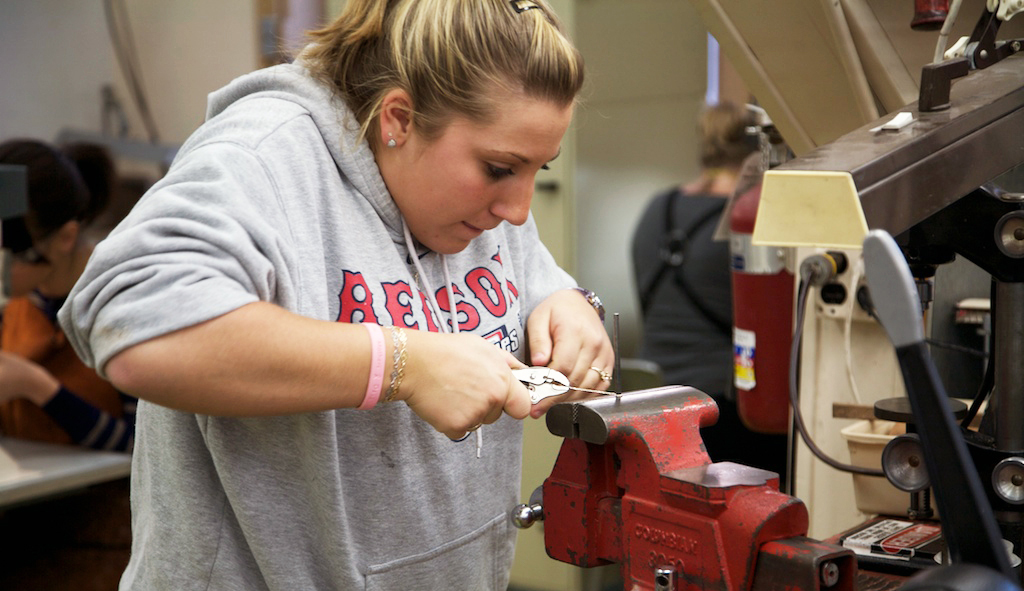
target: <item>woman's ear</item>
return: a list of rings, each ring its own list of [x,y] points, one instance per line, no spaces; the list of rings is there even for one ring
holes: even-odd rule
[[[411,130],[412,125],[413,107],[411,98],[406,91],[399,89],[392,89],[384,97],[381,103],[379,119],[380,145],[387,147],[396,147],[405,143]]]

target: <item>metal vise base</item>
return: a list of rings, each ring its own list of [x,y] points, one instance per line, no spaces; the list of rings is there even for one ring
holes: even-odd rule
[[[778,492],[779,479],[776,473],[727,462],[711,463],[698,429],[716,423],[719,409],[710,396],[690,387],[673,386],[553,406],[547,413],[548,429],[565,439],[551,474],[542,487],[546,550],[553,559],[585,567],[619,562],[627,589],[655,591],[666,588],[655,578],[655,571],[675,573],[672,591],[691,590],[747,591],[753,589],[760,551],[770,542],[807,538],[808,512],[800,500]],[[824,560],[839,566],[837,575],[829,566],[829,585],[785,587],[789,589],[852,590],[856,570],[852,552],[822,544],[821,559],[808,559],[805,552],[773,551],[771,564],[793,560],[802,570],[818,569]],[[804,581],[822,580],[812,571],[800,579]],[[758,587],[770,577],[763,572]]]

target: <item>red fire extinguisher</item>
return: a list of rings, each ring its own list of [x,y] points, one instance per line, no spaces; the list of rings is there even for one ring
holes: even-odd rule
[[[911,24],[912,30],[925,31],[929,31],[941,29],[949,13],[949,0],[915,0],[915,9]]]
[[[788,377],[794,301],[794,275],[786,269],[784,252],[777,246],[752,245],[751,239],[761,193],[761,185],[757,185],[736,198],[730,214],[733,306],[734,385],[737,395],[738,414],[745,425],[753,431],[769,434],[783,434],[788,432],[790,416],[788,389]]]

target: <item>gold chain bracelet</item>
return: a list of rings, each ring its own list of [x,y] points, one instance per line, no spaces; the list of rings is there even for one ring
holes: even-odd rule
[[[407,349],[406,351],[407,338],[403,328],[392,326],[390,327],[393,346],[393,368],[390,377],[390,382],[384,398],[385,403],[392,402],[399,392],[400,386],[404,376],[404,371],[407,358]]]

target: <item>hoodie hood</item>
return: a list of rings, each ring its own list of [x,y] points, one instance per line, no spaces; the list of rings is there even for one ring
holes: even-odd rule
[[[319,131],[342,176],[346,178],[358,192],[364,196],[385,223],[394,242],[404,244],[402,217],[381,176],[368,142],[364,138],[356,143],[360,126],[355,116],[342,99],[328,86],[313,77],[300,61],[267,68],[239,77],[226,86],[209,95],[206,117],[209,122],[232,108],[254,98],[273,98],[288,101],[300,106],[307,112]]]
[[[417,259],[430,252],[410,235],[398,208],[386,187],[368,142],[364,139],[357,141],[361,125],[346,104],[330,87],[313,77],[300,61],[264,69],[238,78],[227,86],[209,95],[207,120],[211,121],[236,105],[244,108],[247,100],[273,98],[297,104],[307,112],[317,128],[342,176],[368,201],[384,223],[393,242],[408,253],[417,253],[416,257],[409,257],[409,263],[414,262],[423,279],[427,277]],[[442,312],[432,294],[428,293],[429,304],[440,319]],[[440,260],[447,274],[445,258],[442,254]]]

